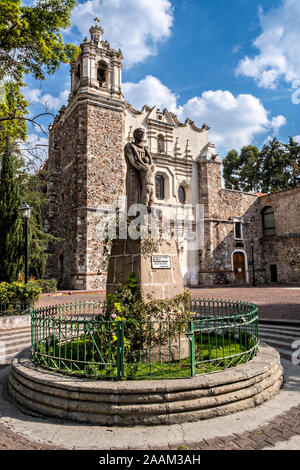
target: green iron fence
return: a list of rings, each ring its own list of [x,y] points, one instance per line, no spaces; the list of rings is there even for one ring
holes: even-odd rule
[[[191,321],[175,321],[171,319],[163,321],[138,321],[131,319],[124,321],[107,320],[105,316],[105,307],[103,303],[79,303],[60,305],[32,310],[32,358],[37,365],[54,371],[76,376],[103,379],[152,379],[192,377],[204,373],[214,372],[244,363],[254,358],[258,352],[258,322],[257,307],[249,303],[206,300],[196,300],[191,302]]]
[[[31,306],[27,304],[0,304],[0,316],[15,315],[23,315],[30,314],[31,312]]]

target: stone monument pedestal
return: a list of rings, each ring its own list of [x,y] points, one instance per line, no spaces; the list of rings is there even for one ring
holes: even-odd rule
[[[130,273],[134,273],[138,280],[138,285],[141,291],[142,297],[146,301],[150,294],[154,299],[168,300],[182,293],[183,289],[183,280],[178,256],[176,239],[173,237],[167,240],[162,240],[157,246],[154,252],[150,254],[144,252],[144,241],[140,239],[136,240],[129,239],[121,240],[118,239],[113,241],[109,262],[107,282],[107,294],[113,293],[120,284],[124,284],[129,277]]]

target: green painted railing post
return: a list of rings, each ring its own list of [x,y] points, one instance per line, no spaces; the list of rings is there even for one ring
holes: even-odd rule
[[[195,364],[195,340],[194,331],[195,331],[194,327],[194,323],[195,322],[191,321],[189,323],[189,331],[188,335],[189,339],[190,362],[190,365],[191,377],[195,377],[196,373]]]
[[[117,321],[117,379],[120,381],[123,376],[124,378],[124,325],[123,321]]]

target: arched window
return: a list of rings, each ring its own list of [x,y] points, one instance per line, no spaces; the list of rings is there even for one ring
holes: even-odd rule
[[[185,204],[186,199],[186,195],[185,188],[183,186],[179,186],[178,193],[178,199],[181,204]]]
[[[156,175],[155,178],[155,186],[156,198],[159,200],[164,200],[165,198],[165,186],[164,177],[161,175]]]
[[[237,240],[242,240],[243,238],[243,230],[242,223],[241,221],[235,220],[234,223],[234,238]]]
[[[268,237],[276,235],[274,209],[271,207],[267,207],[262,210],[263,227],[263,235],[264,237]]]
[[[165,140],[163,136],[162,135],[158,135],[157,141],[158,153],[164,153],[165,151]]]
[[[81,77],[81,67],[79,63],[77,66],[77,67],[75,75],[76,76],[79,81]]]
[[[100,62],[98,65],[97,70],[97,80],[99,84],[100,88],[101,86],[102,88],[105,83],[107,78],[107,65],[104,63]]]

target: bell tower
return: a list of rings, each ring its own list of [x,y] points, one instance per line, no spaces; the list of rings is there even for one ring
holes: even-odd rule
[[[121,50],[116,51],[112,49],[108,41],[103,41],[102,38],[104,32],[101,26],[98,25],[99,19],[95,18],[96,25],[90,27],[90,41],[86,37],[81,45],[81,53],[71,65],[71,97],[78,93],[89,89],[98,94],[107,98],[114,97],[123,100],[123,96],[121,87],[122,77],[122,62],[123,58]]]
[[[85,38],[80,46],[81,52],[71,66],[71,90],[67,106],[63,107],[55,118],[49,132],[49,157],[47,162],[49,203],[46,220],[48,231],[62,240],[51,248],[46,274],[50,277],[58,277],[56,273],[61,272],[59,288],[82,289],[104,289],[106,284],[106,269],[103,263],[103,243],[98,234],[101,224],[101,211],[104,206],[118,204],[120,197],[125,194],[125,179],[126,171],[123,151],[125,143],[125,104],[121,88],[122,54],[120,50],[114,50],[107,41],[103,41],[103,31],[96,17],[95,25],[90,28],[90,39]]]

